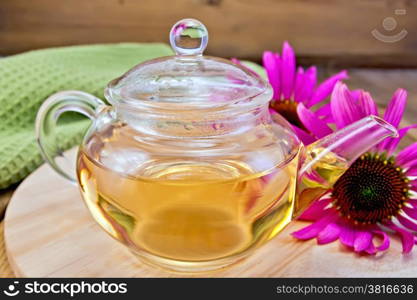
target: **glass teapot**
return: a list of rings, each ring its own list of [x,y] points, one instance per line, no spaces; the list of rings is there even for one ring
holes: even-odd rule
[[[278,115],[271,117],[267,106],[273,95],[269,84],[249,70],[224,59],[201,55],[208,42],[207,28],[197,20],[185,19],[174,25],[170,34],[171,46],[177,55],[155,59],[139,64],[122,76],[110,82],[104,93],[110,106],[94,96],[78,91],[64,91],[50,96],[40,108],[36,122],[37,139],[43,156],[53,169],[71,181],[78,184],[87,207],[95,220],[105,231],[141,258],[156,265],[179,271],[191,272],[211,270],[229,265],[245,257],[274,237],[312,201],[323,195],[359,155],[388,136],[396,136],[396,130],[383,120],[372,116],[357,122],[306,147],[299,140],[286,120]],[[64,167],[57,158],[61,153],[55,144],[57,137],[54,131],[58,117],[65,111],[76,111],[89,117],[92,122],[79,148],[75,175]]]

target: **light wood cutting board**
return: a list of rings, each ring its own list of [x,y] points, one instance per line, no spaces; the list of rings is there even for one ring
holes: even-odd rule
[[[389,252],[374,256],[363,256],[352,253],[336,242],[328,245],[317,246],[315,241],[299,242],[291,237],[290,233],[307,223],[293,222],[284,231],[249,258],[240,263],[229,268],[205,274],[187,275],[169,272],[143,264],[124,247],[109,236],[95,223],[84,205],[77,187],[55,174],[49,166],[43,165],[22,182],[14,194],[8,207],[5,219],[5,240],[9,261],[17,276],[28,277],[196,277],[367,277],[417,277],[417,254],[402,255],[400,241],[393,239]]]

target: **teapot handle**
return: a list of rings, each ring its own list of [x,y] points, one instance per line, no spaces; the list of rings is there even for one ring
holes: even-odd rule
[[[59,174],[73,183],[77,183],[71,167],[69,167],[68,160],[64,159],[63,152],[57,144],[56,127],[59,117],[65,112],[72,111],[80,113],[86,116],[92,120],[96,119],[97,114],[106,106],[102,100],[94,96],[84,92],[78,91],[62,91],[54,94],[47,98],[41,106],[37,114],[35,123],[36,139],[43,157],[48,164]]]

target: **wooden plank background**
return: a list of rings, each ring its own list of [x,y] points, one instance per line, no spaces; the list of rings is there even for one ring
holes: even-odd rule
[[[48,0],[2,0],[0,4],[0,55],[7,55],[38,48],[79,44],[132,41],[139,42],[167,42],[169,29],[178,19],[192,17],[202,20],[210,31],[209,54],[226,57],[233,56],[246,59],[259,60],[264,49],[278,50],[283,40],[289,40],[299,55],[301,63],[323,63],[334,65],[393,67],[417,67],[417,0],[256,0],[177,0],[173,1],[153,0],[70,0],[63,1]],[[404,39],[394,43],[380,42],[370,33],[375,29],[388,36],[393,36],[405,29],[408,33]],[[394,18],[396,27],[391,30],[384,29],[383,21],[389,17]],[[398,9],[406,14],[396,15]]]

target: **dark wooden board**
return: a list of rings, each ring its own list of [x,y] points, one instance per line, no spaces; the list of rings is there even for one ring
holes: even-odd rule
[[[65,45],[130,41],[135,42],[155,42],[168,41],[168,33],[171,26],[181,18],[192,17],[202,20],[208,27],[210,34],[208,53],[219,56],[229,57],[234,56],[258,61],[264,49],[278,50],[284,40],[289,40],[295,47],[302,63],[319,62],[348,65],[407,66],[417,66],[417,17],[417,1],[339,0],[328,1],[324,0],[307,1],[303,0],[178,0],[174,1],[152,0],[70,0],[66,1],[44,0],[31,1],[21,0],[2,0],[0,6],[0,55],[17,53],[33,49]],[[388,36],[393,36],[405,29],[408,33],[406,37],[396,43],[386,43],[376,39],[371,32],[375,29]],[[396,26],[393,30],[385,30],[382,22],[389,17],[395,18]],[[404,14],[395,14],[398,9]]]

